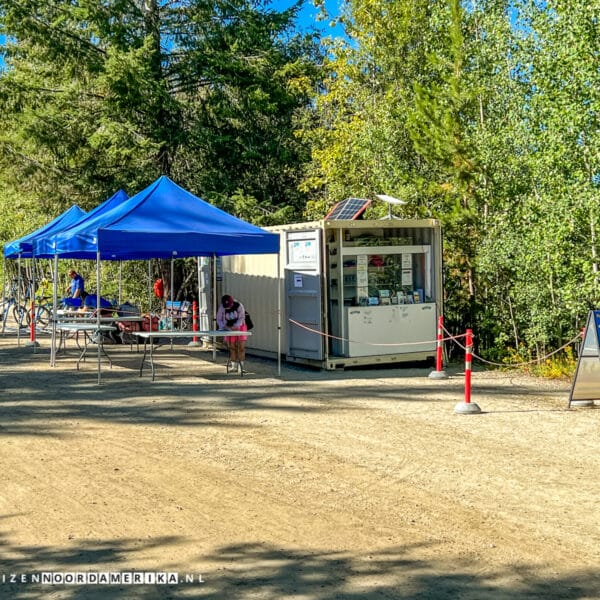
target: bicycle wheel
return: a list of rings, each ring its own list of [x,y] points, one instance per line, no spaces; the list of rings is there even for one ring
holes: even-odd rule
[[[30,320],[30,316],[28,312],[25,307],[18,305],[13,305],[13,317],[15,321],[19,328],[23,328],[29,326]]]
[[[36,326],[43,328],[47,327],[51,320],[52,312],[45,306],[38,306],[36,309]]]
[[[0,321],[5,321],[10,307],[10,302],[6,299],[4,299],[0,301]]]

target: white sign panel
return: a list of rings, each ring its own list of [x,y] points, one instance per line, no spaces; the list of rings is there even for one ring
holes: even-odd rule
[[[297,268],[303,266],[315,268],[317,259],[317,244],[316,240],[292,240],[288,242],[288,259],[290,264]]]

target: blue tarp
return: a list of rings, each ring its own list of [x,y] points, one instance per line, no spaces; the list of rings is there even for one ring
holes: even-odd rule
[[[16,240],[7,243],[4,247],[4,257],[11,259],[18,258],[19,254],[23,258],[32,258],[32,249],[34,240],[45,235],[51,235],[71,226],[73,224],[77,222],[86,215],[85,211],[75,205],[44,226]]]
[[[76,228],[81,227],[117,207],[127,200],[128,196],[124,190],[120,189],[109,198],[93,209],[88,213],[83,213],[78,220],[69,223],[66,227],[50,231],[35,237],[34,245],[36,258],[53,258],[55,254],[55,239],[58,234],[63,234],[67,235]]]
[[[78,259],[94,259],[98,251],[102,260],[122,260],[221,255],[279,253],[279,235],[271,233],[228,214],[200,199],[176,184],[166,176],[162,176],[149,186],[114,209],[92,218],[86,218],[84,222],[54,237],[55,250],[59,257]]]

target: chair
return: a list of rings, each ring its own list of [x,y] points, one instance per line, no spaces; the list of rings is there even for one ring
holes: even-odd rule
[[[165,317],[169,323],[172,323],[173,328],[183,330],[191,329],[191,321],[190,316],[191,302],[187,301],[165,301]]]

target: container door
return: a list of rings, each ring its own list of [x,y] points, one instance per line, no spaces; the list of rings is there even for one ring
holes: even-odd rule
[[[293,230],[285,232],[285,277],[287,344],[287,356],[321,361],[323,357],[324,337],[319,333],[323,331],[322,286],[321,230],[315,229],[303,231]]]

